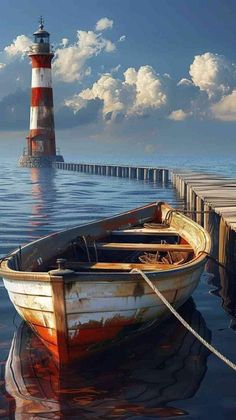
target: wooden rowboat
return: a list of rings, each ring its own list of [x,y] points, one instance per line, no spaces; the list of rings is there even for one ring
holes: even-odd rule
[[[202,272],[210,249],[210,239],[208,233],[200,226],[182,214],[172,209],[165,203],[152,203],[143,207],[109,218],[52,234],[31,243],[15,251],[1,262],[0,271],[11,300],[17,311],[43,341],[58,362],[64,364],[87,355],[113,343],[116,339],[147,326],[155,320],[160,321],[169,314],[166,308],[144,281],[140,275],[130,271],[134,268],[142,269],[176,309],[186,301],[198,284]]]

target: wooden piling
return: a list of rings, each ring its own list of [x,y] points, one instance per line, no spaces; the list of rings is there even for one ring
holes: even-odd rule
[[[107,176],[114,176],[118,177],[134,179],[143,180],[149,180],[155,182],[167,183],[169,179],[169,170],[164,168],[159,169],[159,168],[148,167],[130,166],[95,164],[58,162],[55,162],[52,167],[63,170],[76,171],[84,173],[91,174]],[[175,179],[175,183],[177,179],[176,175],[172,170],[172,179]]]
[[[196,221],[204,226],[210,233],[212,240],[212,255],[228,266],[236,272],[236,184],[236,180],[223,176],[213,174],[198,172],[192,172],[188,171],[182,172],[175,170],[172,174],[172,182],[182,198],[185,198],[188,208],[196,213]]]
[[[167,169],[162,169],[162,182],[166,184],[167,182],[168,184],[169,172]]]
[[[144,172],[143,168],[139,167],[138,169],[137,167],[137,179],[139,180],[143,180],[144,178]]]

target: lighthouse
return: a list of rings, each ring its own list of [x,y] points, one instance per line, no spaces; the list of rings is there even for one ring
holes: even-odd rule
[[[54,120],[53,97],[51,66],[51,62],[54,56],[50,43],[50,34],[44,28],[44,23],[41,16],[38,29],[34,34],[34,42],[30,48],[28,55],[32,64],[31,100],[30,115],[30,125],[29,134],[26,139],[27,145],[19,161],[20,166],[29,167],[44,167],[51,166],[54,161],[63,161],[63,156],[57,154],[56,148]]]

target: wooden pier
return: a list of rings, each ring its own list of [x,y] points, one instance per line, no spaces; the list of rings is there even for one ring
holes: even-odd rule
[[[218,175],[200,172],[180,171],[174,169],[171,173],[171,180],[173,185],[178,191],[181,198],[185,200],[186,209],[193,213],[190,214],[196,221],[207,229],[211,235],[212,241],[212,255],[219,260],[219,262],[227,266],[236,276],[236,180],[231,178]]]
[[[81,163],[75,163],[55,162],[53,165],[55,168],[64,170],[81,172],[84,173],[99,175],[110,176],[142,180],[150,180],[156,182],[167,183],[169,180],[169,169],[161,168],[160,169],[152,167],[133,166],[117,165],[105,165],[101,164]]]
[[[172,170],[165,168],[158,168],[154,167],[98,164],[86,163],[74,163],[56,162],[52,165],[58,169],[98,175],[109,176],[142,180],[148,180],[165,184],[171,180],[172,184],[178,191],[180,198],[184,200],[186,209],[194,220],[206,228],[210,234],[212,239],[212,255],[219,260],[219,262],[228,266],[236,275],[236,179],[208,173],[188,171]]]

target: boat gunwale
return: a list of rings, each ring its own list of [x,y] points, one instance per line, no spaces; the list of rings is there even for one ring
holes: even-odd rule
[[[104,283],[116,281],[118,280],[116,277],[120,276],[119,281],[127,281],[127,277],[131,276],[134,277],[140,274],[134,272],[128,271],[108,271],[104,272],[86,271],[72,271],[70,275],[66,274],[66,276],[60,275],[50,275],[49,272],[37,272],[19,271],[13,270],[8,268],[7,270],[0,269],[0,273],[2,277],[10,280],[21,281],[30,281],[35,282],[39,281],[52,283],[57,281],[63,278],[63,282],[67,283],[72,281],[72,277],[75,281],[75,277],[79,277],[79,281],[93,281],[89,279],[86,280],[81,277],[94,276],[99,282],[99,277],[104,277]],[[143,272],[147,273],[152,276],[155,275],[157,276],[162,275],[166,276],[171,273],[171,275],[175,274],[179,274],[183,272],[187,273],[188,269],[196,268],[206,262],[207,254],[201,253],[188,262],[178,266],[174,264],[172,268],[161,270],[143,270]],[[115,278],[111,278],[111,276]]]
[[[91,226],[99,223],[112,221],[119,217],[124,216],[154,207],[163,206],[167,211],[171,210],[192,225],[196,226],[204,234],[205,240],[205,248],[202,250],[189,261],[180,265],[173,265],[173,268],[153,270],[142,270],[150,275],[164,275],[185,272],[192,268],[204,263],[211,248],[211,242],[209,233],[201,226],[185,215],[173,209],[166,203],[156,201],[138,208],[114,215],[114,216],[102,219],[92,221],[88,223],[76,226],[69,229],[64,229],[58,232],[54,232],[50,234],[28,243],[21,248],[21,251],[30,246],[31,247],[40,242],[52,237],[61,235],[75,231],[80,228],[87,226]],[[73,276],[74,277],[80,276],[80,281],[87,281],[81,279],[81,276],[93,275],[98,281],[100,276],[106,277],[113,276],[114,278],[110,278],[103,282],[112,281],[117,281],[116,276],[125,277],[126,282],[128,276],[137,276],[137,273],[123,270],[118,271],[108,270],[106,272],[102,271],[72,271],[71,275],[64,276],[63,274],[53,275],[49,272],[29,271],[24,271],[14,270],[9,267],[9,262],[17,255],[19,255],[20,250],[16,248],[7,258],[2,260],[0,264],[0,276],[9,280],[22,281],[30,281],[35,282],[39,281],[52,283],[53,282],[60,281],[63,277],[63,281],[67,283],[71,281]]]

